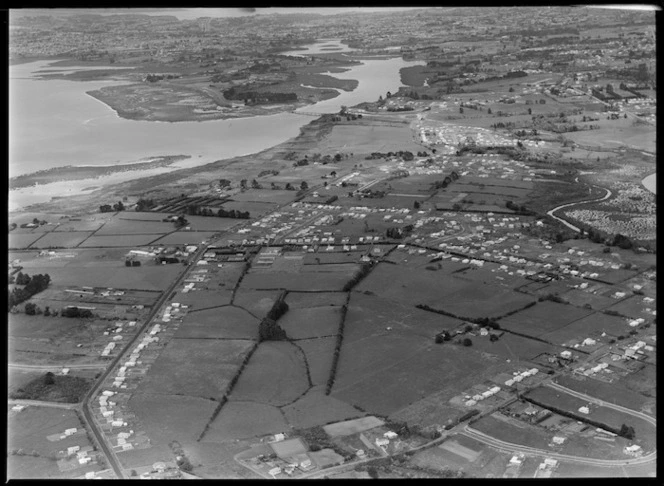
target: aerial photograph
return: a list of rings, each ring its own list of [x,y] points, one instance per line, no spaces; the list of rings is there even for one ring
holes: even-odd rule
[[[656,478],[656,30],[658,6],[570,6],[436,7],[432,6],[205,8],[13,8],[5,11],[8,28],[8,387],[6,479],[457,479]]]

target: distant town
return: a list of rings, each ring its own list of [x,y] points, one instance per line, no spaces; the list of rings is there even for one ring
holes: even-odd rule
[[[17,134],[10,152],[8,235],[8,479],[339,479],[656,477],[656,103],[655,12],[582,7],[443,7],[340,12],[219,10],[216,16],[132,9],[13,9],[9,21],[10,91],[16,93],[10,115]],[[88,144],[98,147],[99,160],[85,156]]]

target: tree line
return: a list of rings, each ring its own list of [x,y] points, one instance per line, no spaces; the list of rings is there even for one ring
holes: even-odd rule
[[[19,272],[16,277],[16,285],[24,285],[24,288],[15,287],[10,293],[8,290],[8,310],[11,310],[15,306],[20,304],[31,298],[33,296],[47,288],[51,280],[50,276],[47,274],[38,274],[31,277],[29,275]]]

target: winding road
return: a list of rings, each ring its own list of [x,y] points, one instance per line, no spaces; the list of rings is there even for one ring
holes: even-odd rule
[[[564,204],[556,207],[548,211],[547,214],[548,215],[555,219],[574,231],[580,234],[581,229],[573,225],[564,219],[557,216],[556,217],[554,213],[561,209],[571,207],[577,205],[584,204],[592,202],[598,202],[606,200],[612,196],[612,193],[609,189],[598,186],[592,186],[606,191],[606,193],[603,197],[587,200]],[[575,181],[578,182],[578,177]]]

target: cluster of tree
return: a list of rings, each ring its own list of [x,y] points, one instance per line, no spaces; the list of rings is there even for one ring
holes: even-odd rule
[[[309,161],[305,158],[294,163],[293,166],[294,167],[304,166],[309,165]]]
[[[148,211],[156,206],[158,204],[152,199],[145,199],[141,198],[137,201],[135,210],[138,212],[147,211]]]
[[[231,180],[221,178],[219,182],[219,187],[221,188],[230,187],[232,182]]]
[[[398,227],[391,227],[386,230],[386,234],[387,238],[397,239],[401,239],[406,236],[413,231],[414,227],[412,224],[407,225],[402,228]]]
[[[176,79],[180,77],[179,75],[167,74],[168,75],[147,74],[145,78],[145,81],[150,82],[156,82],[165,79]]]
[[[224,97],[229,100],[243,100],[246,105],[262,104],[269,103],[286,103],[297,102],[298,98],[296,93],[267,92],[249,91],[244,91],[238,90],[234,86],[223,92]]]
[[[333,361],[330,370],[330,372],[326,386],[326,395],[329,395],[331,391],[335,381],[338,364],[339,360],[340,352],[342,345],[345,326],[345,319],[347,312],[347,306],[348,305],[344,304],[341,309],[341,315],[339,329],[336,340],[334,353],[333,354]]]
[[[385,197],[387,193],[387,191],[366,189],[366,190],[357,192],[357,195],[362,198],[381,198]]]
[[[557,407],[553,405],[543,403],[531,397],[527,396],[523,399],[538,406],[549,410],[557,414],[579,421],[586,423],[595,427],[598,427],[630,440],[635,439],[635,433],[634,428],[623,424],[620,429],[611,426],[601,422],[592,419],[586,416],[582,416]]]
[[[452,171],[448,177],[447,175],[444,179],[435,181],[431,185],[431,190],[434,191],[440,189],[444,189],[451,183],[456,180],[460,177],[456,171]]]
[[[414,108],[410,106],[396,107],[395,107],[389,106],[386,111],[391,112],[397,112],[412,111],[415,109]]]
[[[444,342],[449,341],[452,339],[452,335],[446,330],[443,331],[435,335],[435,343],[440,344]]]
[[[547,301],[551,301],[557,303],[565,304],[569,304],[569,302],[564,299],[557,294],[553,293],[550,293],[539,297],[538,300],[540,302]]]
[[[365,262],[367,263],[363,263],[359,270],[351,280],[344,285],[343,290],[345,292],[352,290],[362,279],[368,275],[373,265],[369,262]]]
[[[89,318],[93,317],[93,312],[89,309],[81,309],[75,306],[70,306],[61,310],[61,316],[69,318]]]
[[[141,266],[141,261],[137,260],[126,259],[125,262],[125,266],[128,267],[136,267]]]
[[[405,161],[410,161],[414,159],[414,155],[409,151],[405,151],[391,152],[391,151],[386,153],[376,152],[372,152],[369,156],[365,157],[365,160],[371,160],[387,158],[396,157],[401,157]]]
[[[25,286],[22,288],[16,287],[10,292],[8,292],[8,310],[11,310],[15,306],[20,304],[31,298],[33,296],[47,288],[51,280],[49,274],[38,274],[31,277],[29,275],[19,272],[16,277],[16,284]]]
[[[264,170],[260,172],[257,177],[258,177],[271,176],[269,175],[275,176],[279,174],[280,172],[277,170]]]
[[[403,96],[408,97],[415,100],[421,99],[424,100],[430,100],[433,98],[432,97],[425,93],[421,94],[421,95],[416,92],[417,91],[412,90],[409,92],[405,92],[404,91]]]
[[[120,201],[119,200],[116,204],[112,205],[112,206],[108,204],[102,205],[99,208],[100,212],[102,213],[118,211],[122,211],[125,210],[124,204]]]
[[[187,215],[194,215],[210,217],[214,217],[238,219],[249,219],[251,214],[247,211],[243,212],[235,209],[227,210],[221,208],[215,213],[212,209],[193,204],[187,206]],[[181,226],[187,224],[186,218]]]
[[[280,296],[275,302],[270,310],[267,315],[267,318],[276,321],[286,313],[289,309],[289,307],[285,300],[286,293],[284,291]]]
[[[288,338],[285,331],[279,326],[275,320],[267,317],[260,322],[259,327],[259,342],[266,341],[280,341],[287,340]]]
[[[516,213],[522,215],[536,215],[537,213],[528,209],[527,209],[525,205],[518,205],[516,204],[512,201],[506,201],[505,206]]]

